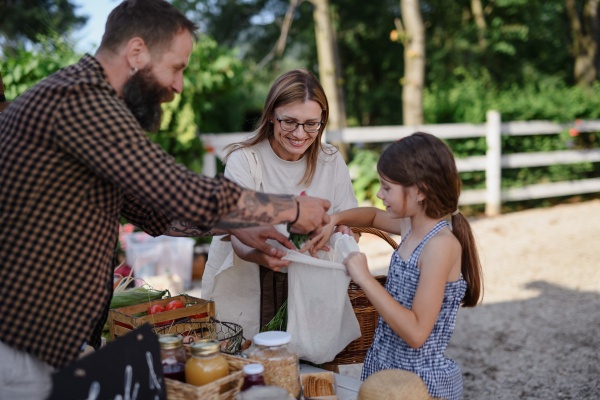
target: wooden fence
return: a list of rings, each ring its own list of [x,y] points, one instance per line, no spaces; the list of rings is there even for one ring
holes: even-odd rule
[[[444,139],[486,137],[487,148],[486,155],[455,159],[459,172],[476,171],[486,171],[486,189],[462,191],[460,201],[461,205],[485,204],[487,216],[499,215],[501,202],[544,198],[589,193],[600,192],[600,178],[586,179],[532,185],[501,190],[501,168],[514,168],[533,167],[586,162],[600,162],[600,149],[520,153],[502,155],[501,136],[515,136],[549,134],[557,134],[571,128],[575,128],[580,132],[593,132],[600,131],[600,120],[579,120],[575,122],[560,124],[546,121],[502,122],[500,113],[496,111],[487,111],[487,122],[483,124],[446,124],[411,126],[377,126],[346,128],[339,130],[326,132],[325,140],[329,142],[359,143],[392,142],[420,130]],[[224,158],[223,148],[229,144],[241,141],[248,137],[250,133],[232,133],[230,134],[203,134],[201,138],[207,151],[204,160],[204,174],[214,176],[216,172],[216,157]]]

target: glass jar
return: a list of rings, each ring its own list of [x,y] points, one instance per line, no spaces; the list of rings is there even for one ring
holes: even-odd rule
[[[245,375],[243,384],[241,390],[242,391],[248,390],[249,388],[257,386],[264,386],[265,384],[263,375],[264,369],[263,365],[259,364],[248,364],[243,367],[243,371]]]
[[[238,393],[235,398],[237,400],[290,400],[287,390],[277,386],[255,386],[243,392]]]
[[[220,341],[211,339],[202,339],[194,342],[190,345],[191,349],[191,357],[187,362],[185,368],[185,379],[186,383],[198,386],[202,386],[210,383],[227,376],[229,373],[229,366],[227,361],[224,356],[220,354]],[[220,393],[224,393],[230,388],[227,384],[221,387]]]
[[[264,377],[266,385],[272,385],[281,387],[287,390],[289,395],[294,398],[298,399],[300,395],[299,367],[297,354],[293,353],[288,350],[287,345],[291,340],[291,336],[288,332],[274,331],[260,333],[254,336],[254,342],[256,346],[248,353],[248,358],[259,362],[265,366]]]
[[[178,334],[164,334],[159,336],[159,342],[161,354],[161,362],[164,376],[167,378],[174,379],[185,383],[185,367],[187,360],[187,355],[185,350],[183,347],[183,337]]]

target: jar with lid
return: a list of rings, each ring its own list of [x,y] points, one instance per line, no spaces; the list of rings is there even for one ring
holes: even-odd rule
[[[298,399],[300,395],[299,367],[297,354],[289,351],[287,347],[291,340],[290,333],[279,331],[262,332],[254,336],[254,342],[256,346],[248,353],[248,358],[259,362],[264,365],[265,370],[264,374],[265,385],[272,385],[281,387],[287,390],[289,395],[294,398]]]
[[[245,375],[244,380],[241,391],[245,391],[252,387],[260,386],[264,386],[265,384],[263,375],[264,369],[263,365],[259,364],[249,364],[242,367]]]
[[[277,386],[254,386],[248,390],[238,393],[235,398],[237,400],[290,400],[287,390]]]
[[[227,376],[229,373],[229,366],[227,361],[224,356],[220,353],[220,341],[211,339],[204,339],[195,341],[191,345],[191,356],[187,362],[185,368],[185,377],[186,383],[198,386],[202,386],[210,383]],[[224,393],[229,389],[229,385],[222,385],[220,393]]]
[[[161,360],[164,376],[167,378],[174,379],[185,383],[185,367],[187,360],[187,355],[185,350],[183,347],[183,337],[178,334],[164,334],[159,336],[159,341],[161,356]]]

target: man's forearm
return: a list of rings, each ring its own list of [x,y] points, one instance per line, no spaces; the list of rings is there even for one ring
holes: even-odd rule
[[[231,230],[236,229],[292,222],[297,218],[298,208],[293,196],[287,195],[274,195],[245,190],[238,201],[236,209],[224,217],[210,230],[204,231],[191,224],[174,219],[163,234],[168,236],[181,237],[194,237],[211,236],[229,234]]]
[[[215,228],[205,231],[202,230],[191,224],[181,221],[177,220],[173,220],[169,226],[165,231],[163,235],[175,237],[194,237],[213,236],[227,234],[228,232],[222,229]]]
[[[235,210],[220,220],[214,227],[218,229],[226,230],[287,223],[295,221],[298,215],[298,206],[296,201],[293,196],[287,195],[275,195],[245,190],[241,195],[239,199]]]

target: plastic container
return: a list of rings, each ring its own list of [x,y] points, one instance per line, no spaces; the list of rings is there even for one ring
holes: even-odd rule
[[[278,386],[287,390],[290,397],[299,399],[301,389],[299,377],[299,367],[297,354],[289,351],[287,347],[291,340],[291,336],[289,333],[280,331],[272,331],[260,333],[254,336],[254,342],[256,346],[248,353],[248,359],[255,360],[264,365],[264,380],[266,385]]]
[[[165,377],[183,382],[185,382],[185,368],[188,357],[183,345],[183,337],[178,334],[165,334],[163,335],[159,335],[159,340],[161,355],[161,362],[163,369],[163,373]]]
[[[242,386],[241,391],[245,391],[253,387],[260,386],[265,386],[264,378],[263,375],[264,371],[264,367],[260,364],[248,364],[243,367],[243,371],[245,375],[244,382]]]
[[[126,249],[125,247],[126,258],[126,262],[134,268],[134,276],[141,278],[145,278],[153,276],[165,275],[169,273],[179,276],[182,280],[184,289],[191,288],[192,273],[195,239],[184,237],[173,237],[165,236],[153,237],[143,232],[136,232],[125,235]]]
[[[187,362],[185,368],[185,379],[186,383],[197,386],[203,386],[221,378],[226,377],[229,373],[229,365],[225,357],[220,354],[220,341],[211,339],[203,339],[194,342],[190,345],[192,357]],[[230,388],[225,384],[221,389],[220,393],[223,393]]]

